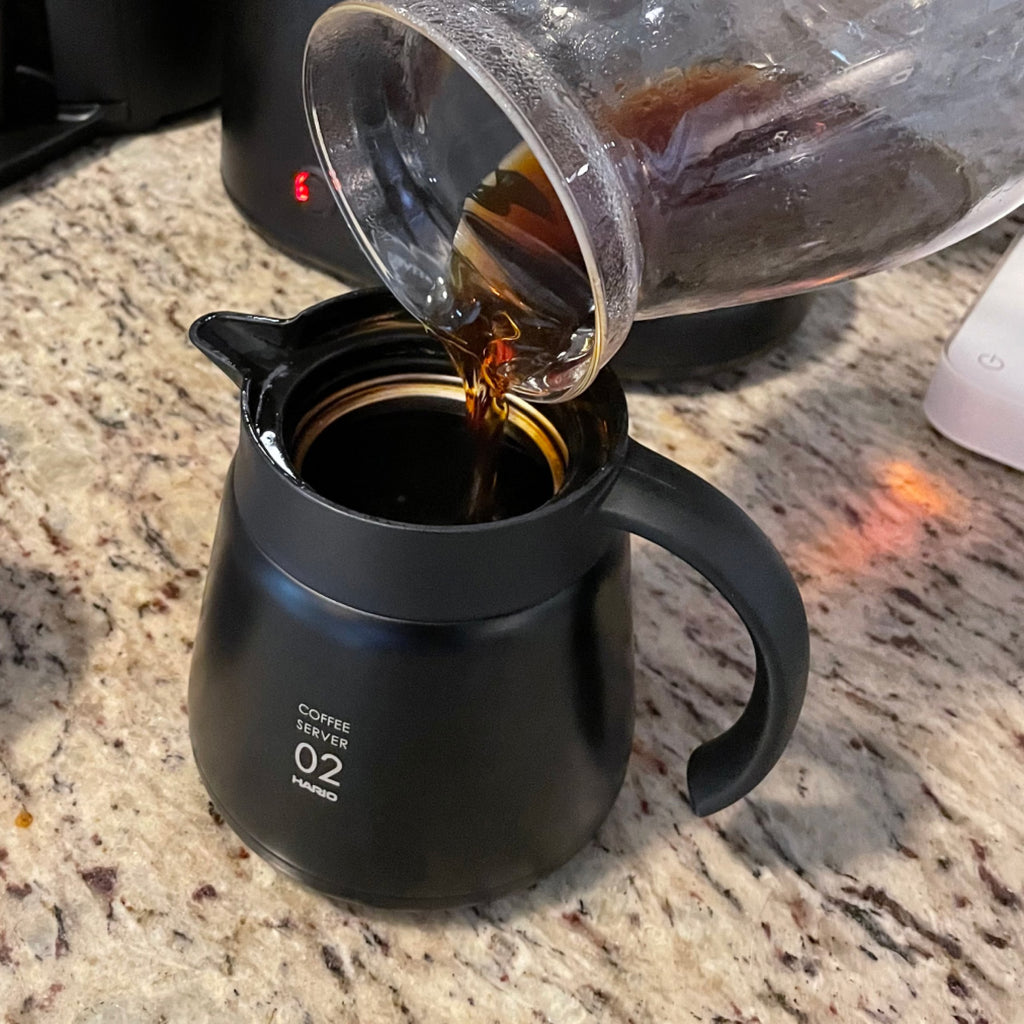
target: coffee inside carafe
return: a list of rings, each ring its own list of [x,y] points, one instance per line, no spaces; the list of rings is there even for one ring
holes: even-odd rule
[[[380,519],[429,526],[448,526],[480,521],[471,515],[480,460],[480,439],[459,408],[462,404],[459,385],[442,377],[384,378],[329,394],[299,419],[289,444],[291,460],[300,479],[324,498],[347,509]],[[493,488],[488,496],[491,520],[507,519],[534,511],[556,494],[565,479],[567,456],[564,440],[548,419],[514,398],[506,406],[506,422],[501,433],[488,439],[493,448]]]

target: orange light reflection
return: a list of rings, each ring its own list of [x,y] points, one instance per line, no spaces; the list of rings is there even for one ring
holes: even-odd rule
[[[920,469],[906,462],[892,462],[882,467],[881,475],[881,483],[906,507],[920,510],[922,517],[944,515],[950,510],[951,500],[948,490],[942,482]]]
[[[882,556],[909,554],[920,547],[925,523],[934,518],[959,518],[962,514],[962,501],[941,479],[906,461],[892,461],[881,465],[875,475],[877,483],[868,489],[836,496],[845,507],[845,514],[828,512],[820,531],[797,549],[795,563],[811,575],[854,574],[861,572]]]

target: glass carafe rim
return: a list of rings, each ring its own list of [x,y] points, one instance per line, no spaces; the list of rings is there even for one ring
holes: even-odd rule
[[[459,4],[462,14],[452,15],[452,5],[434,0],[415,0],[411,3],[387,0],[344,0],[323,13],[310,31],[304,59],[303,92],[311,138],[339,207],[375,269],[402,304],[417,316],[381,255],[363,230],[360,217],[352,207],[332,159],[331,139],[325,136],[318,115],[319,102],[315,96],[316,57],[312,55],[317,38],[337,27],[339,18],[366,16],[394,22],[418,34],[455,62],[496,104],[537,159],[563,207],[583,256],[595,307],[593,352],[584,374],[558,400],[572,399],[584,391],[625,339],[635,318],[642,262],[638,231],[629,195],[597,126],[566,84],[539,58],[530,61],[529,85],[519,84],[540,102],[527,113],[513,83],[496,73],[488,54],[489,40],[499,34],[503,46],[527,57],[534,52],[528,40],[492,11],[471,2]],[[471,9],[475,32],[466,31],[467,9]]]

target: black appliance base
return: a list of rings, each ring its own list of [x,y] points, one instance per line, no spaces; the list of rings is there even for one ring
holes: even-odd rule
[[[636,322],[623,346],[610,363],[621,380],[639,383],[662,383],[682,380],[738,365],[765,353],[788,339],[802,323],[813,300],[813,293],[803,293],[773,300],[685,315]]]

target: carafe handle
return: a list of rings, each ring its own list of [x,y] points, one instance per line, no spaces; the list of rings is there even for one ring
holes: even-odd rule
[[[744,711],[728,730],[698,747],[688,761],[687,777],[691,806],[698,815],[712,814],[742,797],[763,779],[779,759],[795,727],[804,697],[809,665],[809,635],[803,603],[791,573],[768,538],[740,508],[705,480],[631,440],[622,471],[600,507],[599,515],[612,526],[645,537],[686,561],[709,581],[739,614],[753,641],[756,663],[753,691]]]

